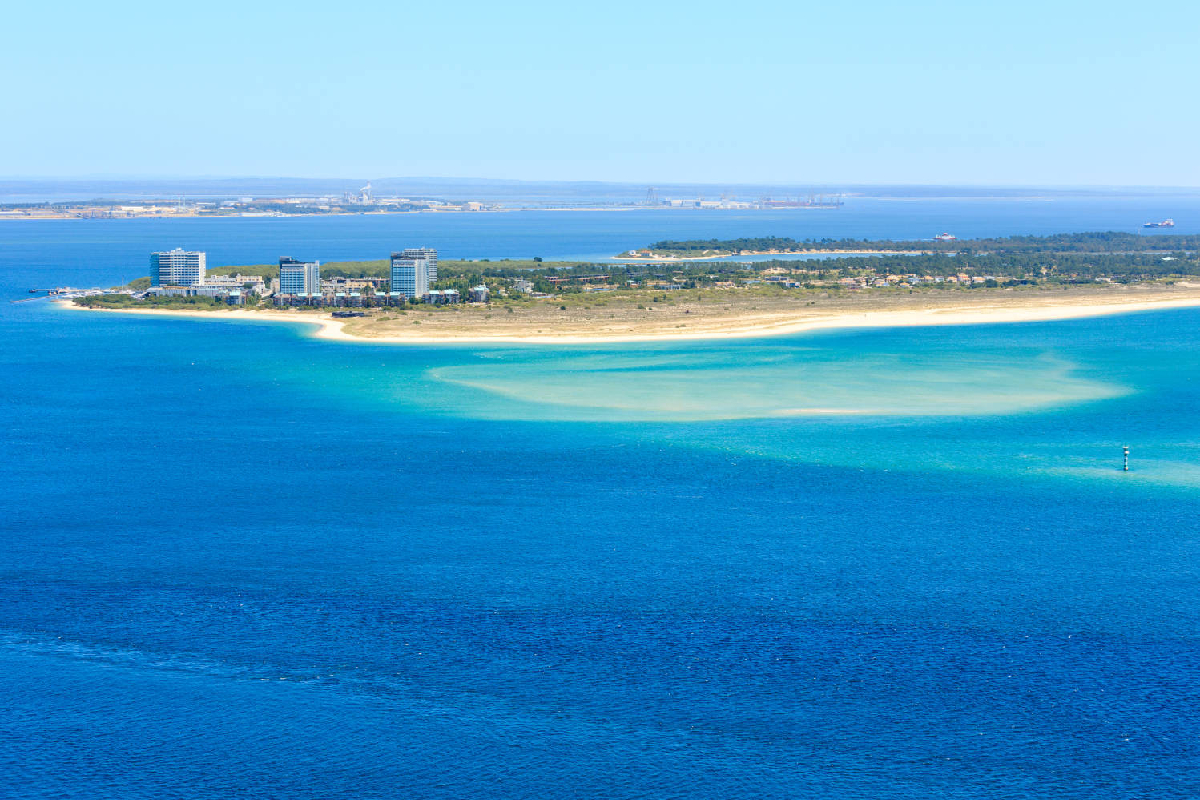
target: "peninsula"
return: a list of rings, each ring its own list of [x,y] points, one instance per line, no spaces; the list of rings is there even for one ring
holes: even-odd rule
[[[765,335],[818,328],[1041,320],[1200,304],[1200,260],[1189,246],[1200,243],[1200,237],[1138,236],[1098,233],[957,242],[953,252],[907,249],[910,243],[865,243],[893,247],[894,255],[732,262],[692,262],[678,265],[547,262],[540,260],[437,260],[436,251],[419,248],[394,253],[392,260],[320,263],[281,259],[279,265],[228,266],[209,270],[204,286],[153,288],[145,277],[121,289],[83,293],[71,299],[81,307],[117,311],[318,323],[325,337],[394,342],[481,341],[584,342]]]
[[[510,342],[574,344],[671,339],[743,338],[832,328],[891,327],[1043,321],[1162,309],[1200,306],[1200,282],[1191,284],[1087,287],[1073,287],[1064,291],[991,289],[957,296],[897,293],[822,298],[797,302],[791,298],[754,296],[705,298],[687,292],[650,305],[615,299],[590,305],[571,303],[565,307],[548,304],[438,307],[400,311],[372,310],[359,317],[335,317],[332,311],[221,308],[201,310],[183,307],[149,308],[68,304],[72,308],[198,318],[316,324],[318,338],[385,343],[459,343]]]

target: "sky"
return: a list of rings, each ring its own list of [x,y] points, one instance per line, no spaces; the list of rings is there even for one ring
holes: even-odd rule
[[[577,2],[277,2],[67,2],[9,5],[0,32],[0,66],[3,76],[0,177],[379,177],[409,176],[701,183],[1200,186],[1195,146],[1200,113],[1194,90],[1200,70],[1200,2],[1155,2],[880,2],[581,1]]]

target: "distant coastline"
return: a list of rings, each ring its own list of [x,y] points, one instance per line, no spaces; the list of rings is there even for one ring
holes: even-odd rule
[[[1174,251],[1193,252],[1200,248],[1200,236],[1175,234],[1154,236],[1118,231],[1099,231],[1032,236],[991,237],[960,239],[951,232],[931,233],[930,238],[902,240],[873,240],[849,238],[798,239],[772,236],[722,240],[714,239],[664,240],[624,251],[615,257],[624,261],[663,262],[678,262],[743,256],[828,254],[833,255],[954,255],[958,254],[1006,256],[1064,254],[1134,254],[1152,252],[1165,253]]]
[[[120,213],[88,208],[65,211],[54,210],[42,213],[25,213],[0,206],[0,221],[127,219],[244,219],[322,217],[436,215],[453,215],[500,214],[520,212],[627,212],[644,211],[657,212],[684,211],[702,213],[729,209],[682,209],[670,206],[650,206],[635,204],[597,204],[580,206],[560,205],[500,205],[474,209],[451,207],[390,210],[283,211],[279,212],[243,212],[226,214],[200,213],[190,210],[179,212]],[[800,211],[812,209],[771,207],[764,209],[741,209],[755,211]]]
[[[759,256],[852,255],[930,255],[933,251],[927,250],[848,249],[847,249],[803,249],[799,250],[761,250],[716,252],[711,254],[694,256],[665,255],[633,256],[618,255],[609,258],[625,262],[652,263],[668,263],[710,260],[746,256]]]

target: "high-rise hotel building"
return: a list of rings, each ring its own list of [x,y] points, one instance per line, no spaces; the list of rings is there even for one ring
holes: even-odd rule
[[[406,248],[400,254],[402,258],[425,259],[427,266],[428,281],[431,288],[436,283],[437,279],[438,257],[438,251],[433,248]]]
[[[279,261],[279,293],[285,295],[299,295],[308,296],[321,294],[319,261],[305,262],[283,256]]]
[[[186,251],[177,248],[171,251],[151,253],[151,280],[153,286],[195,286],[204,284],[206,273],[206,253],[199,251]]]
[[[429,248],[412,248],[399,252],[394,252],[391,259],[390,292],[403,294],[408,298],[423,298],[427,296],[431,287],[436,280],[437,258],[437,250]]]

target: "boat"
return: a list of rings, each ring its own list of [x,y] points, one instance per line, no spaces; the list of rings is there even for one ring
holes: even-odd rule
[[[958,238],[952,234],[947,232],[943,232],[935,236],[934,239],[940,241],[950,241],[955,240]]]
[[[1175,221],[1169,218],[1159,222],[1147,222],[1143,224],[1143,228],[1171,228],[1175,226]]]

